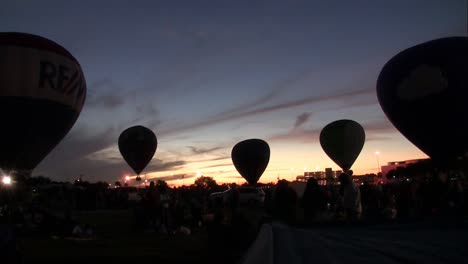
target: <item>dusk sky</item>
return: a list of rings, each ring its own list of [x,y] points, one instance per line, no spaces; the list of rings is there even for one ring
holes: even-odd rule
[[[386,118],[377,101],[376,80],[383,65],[398,52],[411,46],[437,38],[467,34],[467,0],[367,1],[255,1],[200,0],[172,1],[39,1],[3,0],[0,10],[0,30],[32,33],[51,39],[68,49],[81,64],[87,82],[88,96],[80,117],[68,135],[34,170],[33,175],[44,175],[55,180],[74,181],[81,173],[87,181],[105,180],[113,182],[132,172],[119,153],[117,145],[118,136],[126,127],[142,125],[154,130],[159,142],[155,156],[144,172],[148,178],[161,178],[173,184],[192,183],[197,174],[211,176],[218,182],[241,182],[229,156],[235,143],[248,138],[261,138],[269,143],[271,151],[270,163],[260,182],[276,181],[277,177],[289,179],[305,171],[322,170],[326,167],[339,168],[326,155],[319,144],[318,135],[326,124],[339,119],[353,119],[364,126],[367,138],[365,145],[353,168],[356,174],[377,173],[377,150],[380,164],[393,161],[427,157],[401,135]]]

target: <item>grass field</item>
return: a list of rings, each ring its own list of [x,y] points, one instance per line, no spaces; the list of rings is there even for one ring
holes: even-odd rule
[[[229,250],[229,248],[216,252],[210,246],[207,232],[202,230],[196,231],[187,236],[181,234],[171,235],[145,234],[141,232],[135,232],[133,225],[132,211],[122,210],[118,211],[96,211],[77,214],[75,218],[81,223],[88,223],[94,226],[98,237],[94,240],[82,241],[47,238],[21,238],[20,245],[24,263],[131,263],[144,261],[150,263],[237,263],[243,252]]]
[[[43,237],[23,237],[20,241],[20,247],[23,257],[23,263],[85,263],[183,263],[220,263],[224,264],[239,263],[245,253],[250,241],[255,238],[255,225],[241,223],[238,228],[219,229],[210,236],[206,230],[196,230],[190,235],[186,236],[181,234],[171,235],[146,234],[142,231],[138,232],[134,229],[132,212],[125,210],[114,210],[110,211],[101,211],[83,212],[74,216],[78,222],[91,224],[95,228],[97,239],[86,241],[81,241]],[[399,221],[392,223],[383,223],[363,222],[350,224],[327,222],[321,224],[317,223],[312,227],[316,230],[334,230],[339,233],[361,234],[380,232],[386,234],[391,238],[393,233],[397,231],[413,239],[423,239],[419,243],[432,240],[421,238],[432,235],[441,237],[460,232],[461,237],[453,236],[452,240],[457,239],[465,243],[466,239],[464,235],[468,229],[468,218],[458,218],[426,219],[415,221]],[[261,214],[257,210],[243,211],[246,215],[245,219],[259,221]],[[311,228],[307,225],[302,228]]]

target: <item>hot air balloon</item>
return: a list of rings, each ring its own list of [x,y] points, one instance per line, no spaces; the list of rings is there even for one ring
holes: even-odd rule
[[[119,137],[118,142],[118,146],[121,154],[124,159],[137,175],[137,180],[141,180],[140,174],[152,159],[155,153],[157,146],[157,139],[154,133],[149,129],[145,127],[141,126],[133,126],[123,131]]]
[[[325,153],[339,166],[345,171],[348,171],[352,166],[362,150],[365,140],[365,133],[363,127],[358,123],[352,120],[337,120],[325,126],[320,133],[320,143]]]
[[[30,173],[56,145],[60,142],[73,126],[81,111],[86,97],[86,85],[82,70],[78,62],[65,48],[50,40],[39,36],[23,33],[8,32],[0,34],[0,118],[2,126],[0,130],[0,169],[7,173]]]
[[[380,72],[377,83],[377,93],[379,102],[385,114],[397,129],[410,141],[437,163],[444,164],[468,153],[468,110],[466,106],[468,97],[468,37],[449,37],[434,40],[417,45],[402,51],[389,60]]]
[[[270,154],[270,149],[268,143],[260,139],[250,139],[239,142],[235,145],[232,150],[231,155],[232,160],[235,167],[242,177],[247,180],[248,184],[255,185],[265,170],[269,162]]]

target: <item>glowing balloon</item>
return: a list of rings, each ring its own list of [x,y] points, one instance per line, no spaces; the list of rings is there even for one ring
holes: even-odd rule
[[[135,173],[139,175],[152,159],[155,153],[157,146],[157,139],[154,133],[149,129],[145,127],[141,126],[134,126],[127,129],[123,131],[119,137],[118,141],[118,145],[120,152],[124,159],[135,172]]]
[[[60,142],[73,126],[81,111],[86,97],[86,85],[82,70],[77,60],[64,48],[51,40],[38,36],[29,34],[8,32],[0,34],[0,118],[2,126],[0,130],[0,169],[4,171],[32,171],[54,147]]]
[[[435,161],[442,162],[453,160],[468,153],[468,106],[468,37],[450,37],[430,41],[412,47],[400,52],[385,64],[378,78],[377,85],[377,93],[380,105],[388,118],[399,131],[410,141]]]
[[[359,155],[364,145],[365,139],[365,134],[364,130],[360,124],[352,120],[338,120],[329,124],[323,128],[320,134],[320,143],[325,153],[339,166],[345,171],[348,171],[352,166]]]
[[[249,139],[240,142],[235,145],[232,150],[231,155],[232,160],[235,167],[240,174],[246,179],[249,184],[256,184],[265,170],[269,162],[270,154],[270,149],[268,143],[262,140],[258,139]]]

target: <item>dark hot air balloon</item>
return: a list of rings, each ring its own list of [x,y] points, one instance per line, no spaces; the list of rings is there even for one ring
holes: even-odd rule
[[[360,124],[352,120],[338,120],[326,125],[322,130],[320,134],[320,144],[327,155],[339,166],[345,171],[348,171],[352,166],[362,150],[365,140],[365,134],[364,130]]]
[[[86,98],[86,85],[82,70],[77,60],[64,48],[51,40],[31,34],[9,32],[0,34],[0,118],[2,126],[0,130],[0,169],[7,172],[29,172],[34,169],[49,152],[60,142],[73,126],[81,111]]]
[[[269,162],[270,154],[270,149],[268,143],[260,139],[250,139],[239,142],[235,145],[232,150],[231,155],[232,160],[235,167],[240,174],[246,179],[248,183],[253,185],[256,184],[259,179],[265,170]]]
[[[467,105],[468,95],[468,37],[449,37],[434,40],[417,45],[402,51],[387,62],[381,71],[377,83],[377,93],[379,102],[387,117],[400,132],[410,141],[438,163],[445,163],[467,154],[468,150],[468,109]]]
[[[118,142],[119,149],[121,154],[130,167],[133,169],[138,176],[137,179],[139,178],[139,175],[152,159],[155,153],[157,146],[157,139],[154,133],[149,129],[145,127],[141,126],[133,126],[123,131],[119,137]]]

